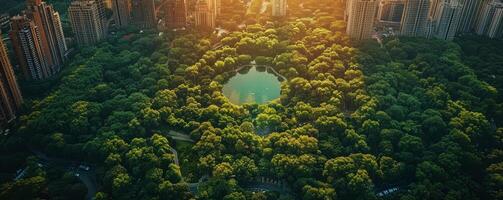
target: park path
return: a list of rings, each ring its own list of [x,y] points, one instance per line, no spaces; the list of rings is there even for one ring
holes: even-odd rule
[[[86,200],[92,200],[97,192],[98,188],[95,174],[94,169],[88,171],[78,168],[79,165],[87,165],[86,163],[74,161],[65,159],[50,157],[40,151],[36,150],[31,150],[34,155],[47,165],[51,165],[58,166],[73,174],[79,174],[78,179],[85,185],[87,189]]]

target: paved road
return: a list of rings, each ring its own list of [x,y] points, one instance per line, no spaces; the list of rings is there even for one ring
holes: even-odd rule
[[[174,148],[170,147],[170,150],[174,155],[175,156],[174,161],[176,165],[180,166],[179,161],[178,154],[176,150]]]
[[[52,158],[41,152],[36,150],[32,150],[32,151],[35,155],[37,157],[44,162],[48,164],[58,166],[65,169],[69,172],[74,174],[77,173],[79,174],[79,178],[84,184],[87,188],[87,192],[86,197],[87,200],[92,200],[95,195],[97,191],[97,184],[95,172],[92,170],[88,171],[80,169],[79,170],[78,166],[83,163],[57,158]]]
[[[288,195],[291,193],[287,188],[283,188],[280,184],[263,182],[257,181],[256,181],[246,184],[244,188],[251,191],[275,191]],[[191,139],[189,135],[179,132],[172,130],[168,132],[168,134],[172,139],[182,141],[195,142],[195,141]],[[198,182],[194,183],[188,183],[190,191],[194,194],[196,194],[199,186],[200,185],[207,181],[209,177],[209,175],[205,175],[199,179]],[[174,154],[175,158],[174,159],[175,164],[179,166],[179,160],[178,153],[175,148],[170,147],[170,151]]]
[[[197,183],[188,183],[189,187],[189,191],[190,189],[191,193],[196,194],[198,190],[199,185],[202,183],[206,182],[208,180],[209,176],[210,175],[205,175],[199,179]]]
[[[216,43],[211,47],[211,50],[215,50],[220,48],[224,45],[220,42]]]
[[[282,194],[287,194],[290,192],[276,184],[269,183],[253,182],[255,183],[248,184],[243,187],[245,189],[250,191],[257,192],[273,191],[278,192]]]
[[[173,139],[175,140],[191,142],[191,143],[195,143],[195,141],[189,137],[191,136],[187,134],[186,134],[176,131],[171,130],[166,134],[169,136]]]
[[[95,195],[97,192],[97,190],[95,176],[94,172],[85,171],[77,169],[76,172],[79,173],[79,177],[78,177],[84,184],[87,188],[87,190],[86,199],[91,200],[92,200]]]

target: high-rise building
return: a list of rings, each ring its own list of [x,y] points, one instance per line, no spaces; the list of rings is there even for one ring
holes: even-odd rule
[[[458,32],[469,32],[473,31],[475,26],[476,20],[482,4],[482,0],[463,0],[460,2],[464,5],[462,9],[458,27]]]
[[[186,0],[167,0],[167,2],[165,6],[165,24],[167,28],[173,29],[182,28],[186,26],[187,24],[187,4]]]
[[[131,19],[131,1],[129,0],[112,0],[112,6],[113,16],[115,23],[118,27],[126,27],[130,25]]]
[[[72,25],[72,29],[75,35],[75,39],[80,46],[94,44],[105,38],[104,31],[103,22],[102,24],[99,12],[98,5],[96,1],[88,1],[83,0],[83,1],[73,1],[68,9],[68,14]]]
[[[137,27],[142,28],[148,29],[151,28],[155,28],[157,24],[156,21],[156,17],[154,0],[132,0],[131,7],[131,15],[132,21]]]
[[[503,33],[503,0],[493,0],[485,2],[480,13],[476,28],[476,33],[480,35],[484,35],[493,38],[497,38],[502,37]]]
[[[208,29],[214,29],[215,27],[215,13],[214,11],[210,9],[210,5],[209,1],[213,1],[211,0],[199,0],[196,2],[195,11],[195,25],[197,28]]]
[[[351,0],[348,4],[349,6],[347,11],[348,15],[347,24],[347,29],[346,31],[349,37],[353,39],[360,40],[371,38],[372,34],[374,18],[376,14],[378,0]]]
[[[221,14],[221,0],[208,0],[208,5],[209,9],[213,12],[214,16],[217,17]]]
[[[107,22],[106,13],[106,9],[105,0],[93,0],[96,1],[99,15],[100,21],[102,24],[103,29],[102,30],[104,35],[106,35],[108,31]]]
[[[104,2],[105,8],[110,9],[112,9],[112,1],[114,0],[104,0]]]
[[[51,75],[55,74],[59,72],[65,60],[65,55],[67,48],[61,24],[59,13],[54,10],[52,6],[47,4],[41,0],[27,0],[27,8],[25,11],[27,17],[33,21],[38,28],[40,32],[40,36],[42,52],[46,60],[50,70]]]
[[[216,16],[219,16],[221,14],[222,6],[222,0],[216,0],[216,7],[215,12],[216,10]]]
[[[276,17],[280,17],[288,15],[287,14],[287,0],[272,0],[272,16]]]
[[[495,9],[495,12],[493,16],[493,19],[490,25],[489,24],[489,29],[486,35],[491,38],[502,38],[503,36],[503,8],[500,7],[500,8]]]
[[[11,39],[13,48],[18,61],[19,66],[23,73],[26,80],[42,80],[52,76],[54,72],[49,66],[47,61],[48,57],[45,57],[42,49],[43,45],[41,34],[40,28],[31,20],[24,16],[14,16],[11,20],[11,30],[8,35]]]
[[[379,20],[382,21],[396,22],[400,23],[404,9],[405,1],[401,0],[381,0],[379,4],[378,17]]]
[[[3,127],[16,118],[16,112],[21,106],[23,99],[16,80],[11,63],[10,63],[4,43],[0,32],[0,128]]]
[[[436,18],[436,16],[438,12],[438,6],[439,6],[441,1],[444,1],[442,0],[429,0],[430,4],[429,2],[430,7],[429,9],[429,13],[428,17],[431,18]]]
[[[400,26],[401,21],[403,13],[405,2],[404,0],[381,0],[379,4],[378,14],[377,15],[377,19],[379,23],[379,26],[384,27],[394,27],[399,28]]]
[[[436,7],[436,10],[432,12],[433,14],[431,19],[430,17],[430,32],[429,36],[444,40],[452,40],[456,34],[458,29],[459,21],[461,17],[461,13],[463,6],[459,0],[441,0]]]
[[[424,36],[427,31],[426,29],[427,25],[430,6],[429,0],[407,0],[405,5],[402,19],[401,23],[401,27],[400,34],[404,36]]]

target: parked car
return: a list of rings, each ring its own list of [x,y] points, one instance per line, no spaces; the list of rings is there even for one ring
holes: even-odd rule
[[[79,169],[86,170],[84,171],[89,171],[90,169],[90,167],[88,166],[83,165],[79,165]]]

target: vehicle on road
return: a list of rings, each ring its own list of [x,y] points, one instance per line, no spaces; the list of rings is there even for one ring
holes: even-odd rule
[[[84,171],[89,171],[90,169],[90,167],[88,166],[83,165],[79,165],[79,169],[86,170]]]

